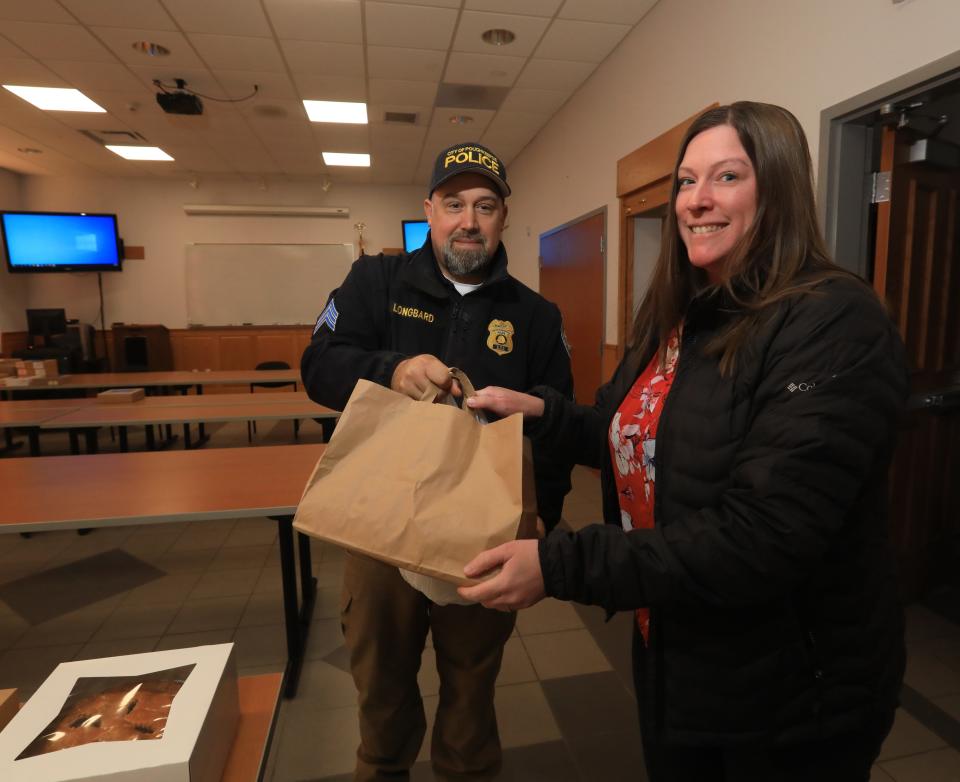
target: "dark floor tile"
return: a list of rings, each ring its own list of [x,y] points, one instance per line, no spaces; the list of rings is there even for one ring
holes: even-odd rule
[[[341,645],[322,658],[323,661],[345,672],[350,673],[350,666],[349,651],[345,645]]]
[[[558,741],[508,749],[504,751],[503,767],[496,782],[581,782],[584,778],[579,775],[568,748],[564,743]]]
[[[0,586],[0,599],[32,625],[78,610],[99,601],[140,586],[165,576],[165,572],[135,557],[122,549],[114,549],[23,577]]]
[[[632,644],[634,613],[630,612],[618,612],[607,622],[605,609],[594,606],[574,605],[584,625],[588,630],[625,686],[632,692],[633,684],[631,644]]]
[[[950,745],[955,749],[960,750],[960,723],[947,713],[920,693],[904,683],[901,689],[901,706],[912,716]]]
[[[622,731],[625,727],[637,724],[638,720],[635,700],[615,672],[605,672],[541,681],[541,685],[564,739],[593,737],[616,731]]]
[[[583,780],[590,782],[647,782],[647,776],[645,771],[639,726],[619,731],[585,738],[567,737],[568,746]]]

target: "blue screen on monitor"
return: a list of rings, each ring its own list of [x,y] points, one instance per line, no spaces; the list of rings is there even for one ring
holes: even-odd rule
[[[101,214],[71,214],[28,212],[4,212],[0,219],[8,268],[11,272],[88,271],[120,270],[122,262],[115,215]]]
[[[409,253],[420,249],[423,245],[426,239],[429,228],[429,223],[425,220],[418,220],[416,221],[409,220],[402,221],[403,227],[404,250]]]

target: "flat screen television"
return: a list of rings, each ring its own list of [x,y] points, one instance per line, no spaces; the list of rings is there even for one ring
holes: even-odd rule
[[[404,250],[409,253],[414,252],[422,247],[425,241],[430,226],[426,220],[402,220]]]
[[[0,226],[8,271],[15,273],[102,271],[120,271],[122,264],[121,244],[118,236],[116,215],[110,214],[26,212],[3,211],[0,215]]]

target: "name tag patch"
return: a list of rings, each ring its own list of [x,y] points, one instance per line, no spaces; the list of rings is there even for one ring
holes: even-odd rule
[[[405,306],[393,303],[391,307],[391,312],[401,317],[407,317],[421,320],[428,323],[433,323],[435,320],[435,315],[418,308]]]

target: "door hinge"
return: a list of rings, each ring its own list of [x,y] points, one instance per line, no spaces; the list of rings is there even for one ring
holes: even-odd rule
[[[890,201],[891,175],[891,171],[882,171],[872,173],[871,178],[871,190],[870,203],[876,204]]]
[[[605,243],[604,238],[602,235],[600,238],[600,253],[603,254],[604,252],[604,247]]]

